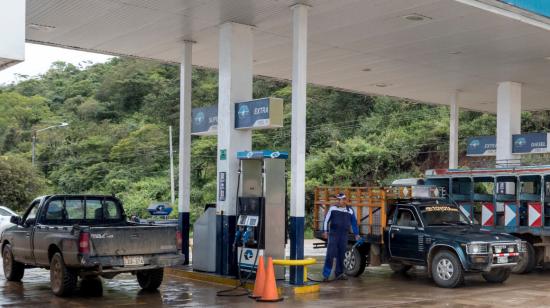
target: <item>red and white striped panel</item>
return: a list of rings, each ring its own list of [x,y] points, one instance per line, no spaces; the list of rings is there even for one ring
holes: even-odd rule
[[[494,204],[492,203],[483,203],[482,206],[482,216],[481,218],[482,226],[494,226]]]
[[[528,205],[528,218],[529,226],[532,227],[541,227],[542,225],[542,206],[540,202],[529,202]]]

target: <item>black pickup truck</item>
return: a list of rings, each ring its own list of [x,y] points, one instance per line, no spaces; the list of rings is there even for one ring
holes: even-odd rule
[[[440,203],[437,199],[407,200],[395,200],[395,202],[379,202],[384,199],[378,199],[371,208],[365,207],[358,218],[361,234],[367,241],[361,245],[355,245],[355,238],[350,234],[349,241],[351,249],[345,254],[344,266],[346,274],[350,276],[360,276],[368,263],[372,266],[388,263],[394,272],[404,273],[414,266],[424,266],[428,274],[439,287],[453,288],[462,284],[466,273],[481,273],[486,282],[501,283],[508,279],[512,268],[519,262],[525,249],[525,243],[512,235],[485,230],[473,224],[455,205]],[[316,238],[323,240],[323,230],[319,229],[314,232]],[[324,211],[326,204],[317,211]]]
[[[51,289],[56,296],[68,296],[76,287],[78,277],[89,279],[100,276],[110,279],[120,273],[131,273],[136,275],[140,286],[144,289],[153,290],[159,287],[163,279],[163,268],[182,263],[184,257],[181,253],[181,235],[175,226],[145,225],[128,221],[120,200],[112,196],[90,195],[51,195],[37,198],[30,205],[22,217],[12,216],[11,221],[15,225],[5,230],[0,239],[5,278],[10,281],[20,281],[23,277],[25,268],[39,267],[50,270]]]

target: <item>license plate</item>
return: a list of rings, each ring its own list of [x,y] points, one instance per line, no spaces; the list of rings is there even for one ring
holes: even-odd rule
[[[124,266],[137,266],[144,265],[144,261],[143,256],[124,256],[123,259]]]
[[[497,263],[501,264],[504,263],[508,263],[508,257],[506,256],[502,256],[504,257],[497,257]]]

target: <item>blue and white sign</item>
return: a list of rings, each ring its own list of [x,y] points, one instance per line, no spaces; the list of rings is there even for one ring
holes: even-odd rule
[[[472,137],[468,138],[467,156],[496,156],[496,136],[480,136],[476,137]]]
[[[547,17],[550,17],[550,1],[546,0],[500,0],[500,1],[522,9],[533,13]]]
[[[278,98],[263,98],[250,101],[235,103],[235,129],[255,129],[278,128],[283,126],[283,100]]]
[[[513,135],[512,138],[513,144],[512,149],[512,153],[517,154],[541,153],[545,153],[550,152],[548,144],[548,133],[529,133],[525,134]]]
[[[167,204],[163,203],[156,203],[151,205],[147,208],[147,209],[150,214],[154,216],[169,216],[172,211],[173,210],[171,206]]]
[[[192,127],[191,129],[192,135],[213,135],[217,134],[217,127],[218,121],[217,117],[218,111],[218,105],[213,105],[213,106],[197,108],[193,108],[192,113]]]
[[[240,159],[288,159],[288,152],[275,151],[267,150],[260,150],[258,151],[241,151],[237,152],[237,158]]]

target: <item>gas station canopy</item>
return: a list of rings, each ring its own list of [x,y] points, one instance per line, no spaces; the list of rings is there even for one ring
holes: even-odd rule
[[[523,110],[550,109],[546,100],[550,95],[550,20],[542,15],[530,13],[495,0],[311,0],[303,3],[309,4],[308,57],[307,77],[309,83],[362,93],[396,96],[427,103],[449,104],[449,93],[460,90],[460,107],[480,111],[496,112],[497,83],[503,81],[515,81],[523,84]],[[254,26],[254,74],[283,79],[291,79],[292,65],[292,14],[289,7],[297,2],[289,0],[27,0],[26,42],[57,46],[107,54],[131,56],[175,63],[180,63],[185,39],[195,41],[193,49],[193,65],[218,69],[219,25],[229,21]]]

